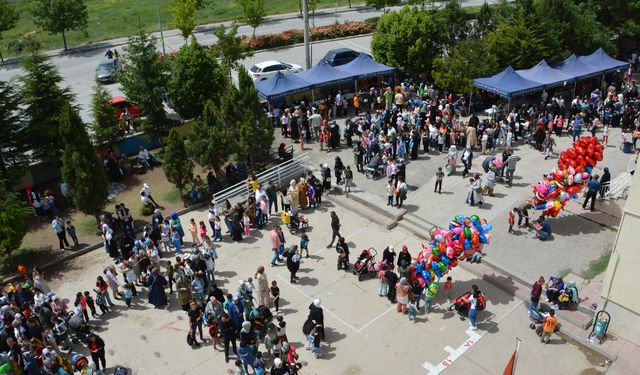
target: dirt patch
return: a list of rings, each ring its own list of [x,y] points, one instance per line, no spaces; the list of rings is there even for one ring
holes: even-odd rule
[[[144,183],[148,183],[151,188],[152,195],[158,204],[162,206],[165,215],[185,207],[182,201],[178,200],[167,201],[167,196],[171,197],[174,186],[168,182],[161,167],[157,167],[141,175],[128,175],[121,181],[127,188],[117,196],[115,201],[107,203],[103,210],[114,213],[116,203],[124,203],[131,211],[136,226],[143,225],[149,221],[149,217],[139,214],[141,205],[139,192]],[[0,276],[5,277],[16,273],[17,263],[23,263],[29,269],[36,265],[52,261],[61,255],[58,245],[58,240],[48,219],[40,220],[32,216],[28,220],[29,230],[22,243],[22,249],[34,249],[27,255],[13,257],[10,262],[0,269]],[[66,220],[71,220],[76,229],[80,246],[72,250],[78,250],[101,241],[94,218],[78,211],[66,208],[59,214]],[[193,172],[202,174],[202,170],[198,168]],[[68,241],[73,245],[72,239],[68,237]]]

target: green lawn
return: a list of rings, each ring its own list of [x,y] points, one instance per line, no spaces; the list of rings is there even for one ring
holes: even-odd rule
[[[73,31],[67,34],[68,47],[71,47],[134,34],[141,27],[148,31],[155,31],[159,30],[156,13],[156,0],[86,0],[89,16],[89,25],[86,31]],[[21,15],[20,20],[15,28],[4,33],[0,46],[2,53],[6,58],[14,54],[6,49],[8,42],[28,35],[32,36],[40,42],[43,50],[58,49],[64,48],[61,35],[51,35],[38,29],[33,22],[33,17],[30,11],[32,0],[17,0],[16,5]],[[197,24],[201,24],[242,18],[241,8],[235,0],[209,0],[209,6],[197,12]],[[266,0],[266,9],[268,14],[288,13],[298,11],[299,7],[297,0]],[[164,29],[173,29],[173,24],[172,10],[175,0],[159,0]],[[337,2],[338,6],[344,6],[348,4],[348,0],[318,0],[318,8],[328,8],[335,7]],[[362,0],[353,0],[352,4],[362,3]]]

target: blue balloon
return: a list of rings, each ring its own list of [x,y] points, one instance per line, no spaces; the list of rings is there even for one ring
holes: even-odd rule
[[[454,241],[460,238],[458,237],[461,236],[457,233],[456,233],[452,235],[452,240],[454,240]]]
[[[483,232],[486,233],[490,232],[492,229],[492,225],[487,223],[486,223],[482,225]]]
[[[431,275],[429,271],[425,270],[421,272],[421,274],[423,278],[424,280],[425,278],[425,282],[429,282],[428,281]]]
[[[438,278],[438,279],[442,278],[442,274],[440,268],[437,264],[438,263],[434,261],[433,263],[432,261],[432,270],[436,275]]]
[[[589,166],[588,166],[585,168],[587,173],[590,174],[591,174],[591,173],[593,169],[593,167]]]
[[[424,261],[423,261],[419,263],[418,264],[416,268],[416,273],[418,274],[424,270],[425,266]]]
[[[575,193],[571,195],[571,198],[574,199],[578,199],[578,195]]]
[[[546,208],[546,204],[542,204],[537,206],[534,208],[537,210],[545,210]]]
[[[450,258],[449,258],[445,255],[444,254],[441,258],[441,260],[445,265],[449,266],[450,262]]]
[[[487,238],[485,235],[486,234],[480,233],[479,235],[479,239],[482,244],[486,244],[488,243]]]
[[[470,250],[471,248],[471,240],[469,239],[465,239],[464,244],[464,249],[466,250]]]

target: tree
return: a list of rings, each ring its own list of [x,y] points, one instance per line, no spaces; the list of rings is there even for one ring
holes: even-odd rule
[[[456,93],[466,93],[472,90],[472,79],[494,74],[499,67],[498,63],[493,55],[488,53],[482,40],[478,39],[468,39],[461,42],[449,52],[447,56],[438,57],[434,61],[434,69],[432,73],[436,87],[445,88],[450,91]]]
[[[214,56],[219,59],[222,65],[229,70],[229,75],[231,78],[231,69],[234,69],[240,66],[239,61],[247,57],[253,56],[253,53],[248,45],[242,42],[242,38],[237,35],[238,24],[234,22],[231,26],[228,32],[225,32],[224,26],[221,26],[214,31],[214,35],[218,38],[216,48],[213,49]]]
[[[24,119],[22,111],[20,107],[20,97],[13,84],[8,82],[0,81],[0,180],[4,181],[8,184],[6,190],[11,190],[10,182],[20,177],[28,161],[26,155],[24,146],[25,142],[23,129],[24,123]]]
[[[195,27],[195,14],[197,6],[196,0],[176,0],[174,10],[174,24],[181,32],[181,34],[184,39],[186,44],[189,37],[192,33]]]
[[[66,33],[71,30],[86,29],[88,22],[88,14],[86,5],[84,0],[34,0],[33,15],[35,16],[34,23],[39,27],[51,34],[62,33],[65,52],[68,48],[67,47]]]
[[[448,0],[443,9],[437,12],[437,20],[439,24],[438,28],[441,30],[442,36],[442,43],[448,49],[452,48],[457,45],[458,42],[467,38],[469,28],[467,24],[467,14],[462,8],[458,0]]]
[[[27,232],[28,226],[25,221],[30,214],[31,210],[23,199],[21,199],[18,193],[10,193],[4,189],[5,181],[0,182],[0,250],[9,255],[21,245],[23,239]]]
[[[421,11],[414,7],[405,7],[399,12],[390,12],[379,18],[371,44],[373,54],[376,60],[384,64],[396,67],[404,74],[415,76],[428,73],[431,69],[434,58],[441,55],[440,36],[440,31],[433,15],[429,12]]]
[[[489,52],[494,55],[501,65],[507,65],[511,66],[515,69],[521,69],[528,68],[536,62],[544,58],[555,60],[556,58],[549,53],[549,47],[543,33],[535,23],[530,21],[522,11],[519,17],[509,23],[503,22],[499,23],[494,31],[490,32],[486,37],[486,45]]]
[[[240,122],[238,131],[239,135],[237,138],[239,141],[242,156],[247,156],[254,162],[260,159],[264,159],[269,156],[269,151],[274,139],[274,128],[266,116],[263,107],[261,106],[258,94],[250,77],[244,67],[240,67],[238,74],[239,84],[237,89],[240,94],[240,99],[238,103],[238,109],[235,113],[239,115]]]
[[[205,103],[201,120],[195,121],[191,130],[187,136],[186,145],[188,152],[198,164],[210,168],[215,171],[217,176],[224,176],[223,165],[234,151],[234,139],[230,129],[233,124],[225,124],[222,120],[223,116],[210,99]],[[229,95],[222,96],[222,102],[229,101]]]
[[[115,114],[115,109],[110,103],[111,95],[102,85],[95,85],[91,100],[91,109],[93,121],[89,126],[91,130],[93,139],[96,145],[100,145],[105,144],[111,146],[117,146],[121,141],[124,135],[124,131],[120,126]]]
[[[31,161],[45,161],[58,163],[63,146],[66,141],[60,135],[58,118],[63,107],[73,101],[74,97],[68,87],[61,88],[62,78],[57,68],[41,54],[32,54],[22,59],[21,64],[26,73],[18,78],[21,83],[20,95],[27,123],[25,127],[25,146],[32,151]]]
[[[184,187],[192,180],[194,164],[189,158],[185,145],[185,141],[176,129],[172,129],[169,133],[164,160],[163,169],[168,181],[172,182],[178,189],[181,196]]]
[[[171,77],[168,83],[168,91],[176,112],[184,119],[198,118],[202,115],[204,104],[208,100],[212,100],[215,105],[219,104],[220,96],[224,95],[224,91],[227,84],[226,72],[213,57],[212,58],[193,37],[191,43],[182,47],[176,55],[171,64]]]
[[[10,41],[8,45],[9,50],[13,51],[16,56],[22,55],[24,52],[31,53],[36,53],[41,47],[41,43],[30,35],[23,38],[18,39]]]
[[[378,10],[381,9],[386,10],[387,7],[394,6],[400,4],[400,0],[366,0],[365,5],[373,7]]]
[[[495,28],[495,20],[493,12],[489,4],[485,2],[480,8],[477,19],[477,29],[481,37],[485,35],[491,31]]]
[[[15,27],[20,17],[13,4],[8,3],[7,0],[0,0],[0,42],[2,39],[2,33],[11,29]],[[0,62],[4,62],[2,54],[0,49]]]
[[[253,35],[255,38],[255,32],[257,27],[261,24],[264,19],[266,15],[265,4],[265,0],[238,0],[243,9],[243,21],[247,24],[253,28]]]
[[[593,10],[599,22],[610,29],[614,31],[618,44],[622,46],[629,42],[635,42],[640,39],[640,0],[592,0],[588,1],[581,1],[581,6],[585,6]]]
[[[156,38],[141,30],[138,35],[129,38],[128,46],[125,48],[124,61],[126,68],[118,77],[123,91],[130,99],[138,102],[143,116],[142,127],[143,132],[151,139],[159,139],[166,134],[172,123],[167,117],[164,106],[165,86],[168,77],[168,65],[166,59],[159,59],[156,48]]]
[[[107,200],[108,190],[108,184],[104,166],[102,162],[98,157],[95,149],[91,142],[85,126],[76,110],[67,104],[63,108],[60,118],[60,136],[67,141],[61,159],[61,170],[62,178],[68,185],[75,207],[82,212],[96,217],[103,208]]]
[[[595,12],[588,8],[579,6],[572,1],[556,0],[534,0],[532,5],[536,16],[543,31],[548,45],[555,46],[558,50],[555,54],[559,57],[573,53],[584,55],[589,54],[600,47],[612,53],[615,49],[611,41],[612,33],[598,21]],[[554,9],[550,13],[549,9]]]

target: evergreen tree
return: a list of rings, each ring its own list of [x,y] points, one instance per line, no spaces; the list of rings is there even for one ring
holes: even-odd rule
[[[15,5],[11,4],[5,0],[0,0],[0,41],[2,41],[2,33],[11,29],[15,27],[20,17],[19,13],[15,10]],[[4,62],[2,54],[0,49],[0,62]]]
[[[500,68],[493,54],[488,53],[482,40],[478,39],[468,39],[461,42],[445,56],[439,57],[434,60],[434,69],[432,73],[436,87],[445,88],[449,91],[455,93],[468,93],[472,88],[472,79],[495,74]]]
[[[197,6],[196,0],[176,0],[175,6],[173,11],[174,13],[174,23],[175,27],[179,29],[186,43],[189,37],[192,33],[195,27],[195,14]]]
[[[20,98],[13,84],[0,81],[0,180],[4,180],[7,184],[7,190],[11,190],[10,181],[13,181],[21,175],[27,165],[28,159],[26,156],[24,147],[25,143],[23,128],[24,124],[24,120],[20,106]]]
[[[197,42],[193,37],[191,43],[182,47],[173,60],[171,66],[171,77],[168,83],[168,90],[176,112],[184,119],[198,118],[202,115],[204,104],[211,99],[215,105],[219,104],[220,96],[224,95],[227,82],[226,72]]]
[[[87,133],[86,128],[77,111],[68,104],[63,107],[60,117],[60,131],[62,138],[66,140],[63,154],[61,159],[62,163],[61,170],[62,178],[68,185],[75,207],[85,214],[97,216],[104,206],[107,200],[108,190],[108,183],[103,163],[99,159]]]
[[[62,78],[56,66],[49,61],[43,55],[35,53],[22,59],[22,66],[26,73],[18,78],[22,85],[20,93],[27,121],[25,132],[25,144],[32,152],[32,161],[40,160],[58,163],[63,146],[68,141],[61,137],[59,130],[59,122],[58,118],[63,107],[72,102],[74,97],[69,88],[61,88]]]
[[[274,139],[274,129],[273,125],[268,119],[260,102],[258,94],[250,77],[244,67],[240,67],[238,72],[240,100],[238,110],[236,113],[240,115],[240,126],[239,133],[240,148],[244,151],[243,156],[245,155],[254,161],[268,157],[270,149]]]
[[[22,241],[27,232],[28,228],[26,221],[31,212],[31,210],[23,199],[16,193],[10,193],[4,189],[7,181],[0,181],[0,249],[9,255],[15,250],[20,247]]]
[[[242,42],[242,37],[237,34],[238,25],[234,22],[231,26],[228,32],[225,32],[224,26],[221,26],[214,31],[214,34],[218,40],[215,47],[212,51],[215,57],[219,59],[222,66],[228,69],[230,79],[231,77],[231,70],[239,67],[242,59],[253,56],[253,53],[248,45]]]
[[[222,113],[216,107],[211,100],[206,102],[203,110],[202,119],[194,122],[193,126],[187,137],[186,145],[188,152],[198,164],[214,170],[219,177],[224,175],[223,168],[224,163],[228,160],[230,155],[234,153],[235,145],[234,138],[230,130],[233,124],[224,123]],[[224,95],[221,100],[221,105],[224,109],[230,101],[230,95]],[[236,90],[234,86],[230,85]]]
[[[185,141],[176,129],[172,129],[169,133],[164,159],[163,169],[168,181],[173,183],[178,189],[181,196],[184,187],[192,180],[194,164],[189,158],[185,145]]]
[[[41,28],[51,34],[62,34],[65,52],[67,49],[66,33],[71,30],[86,29],[88,22],[88,14],[86,5],[84,0],[34,0],[33,15],[35,16],[34,23]]]
[[[119,122],[115,115],[115,109],[110,103],[111,95],[102,85],[95,85],[91,101],[91,109],[93,122],[89,125],[92,133],[93,139],[96,145],[100,145],[104,144],[116,147],[120,142],[124,135],[124,130],[119,126]]]
[[[172,123],[167,117],[164,105],[164,91],[168,73],[168,65],[166,59],[159,59],[156,48],[156,38],[141,30],[137,36],[130,37],[128,45],[125,49],[124,63],[127,67],[119,77],[123,92],[132,100],[138,102],[143,116],[142,131],[151,139],[159,139],[166,134]]]

